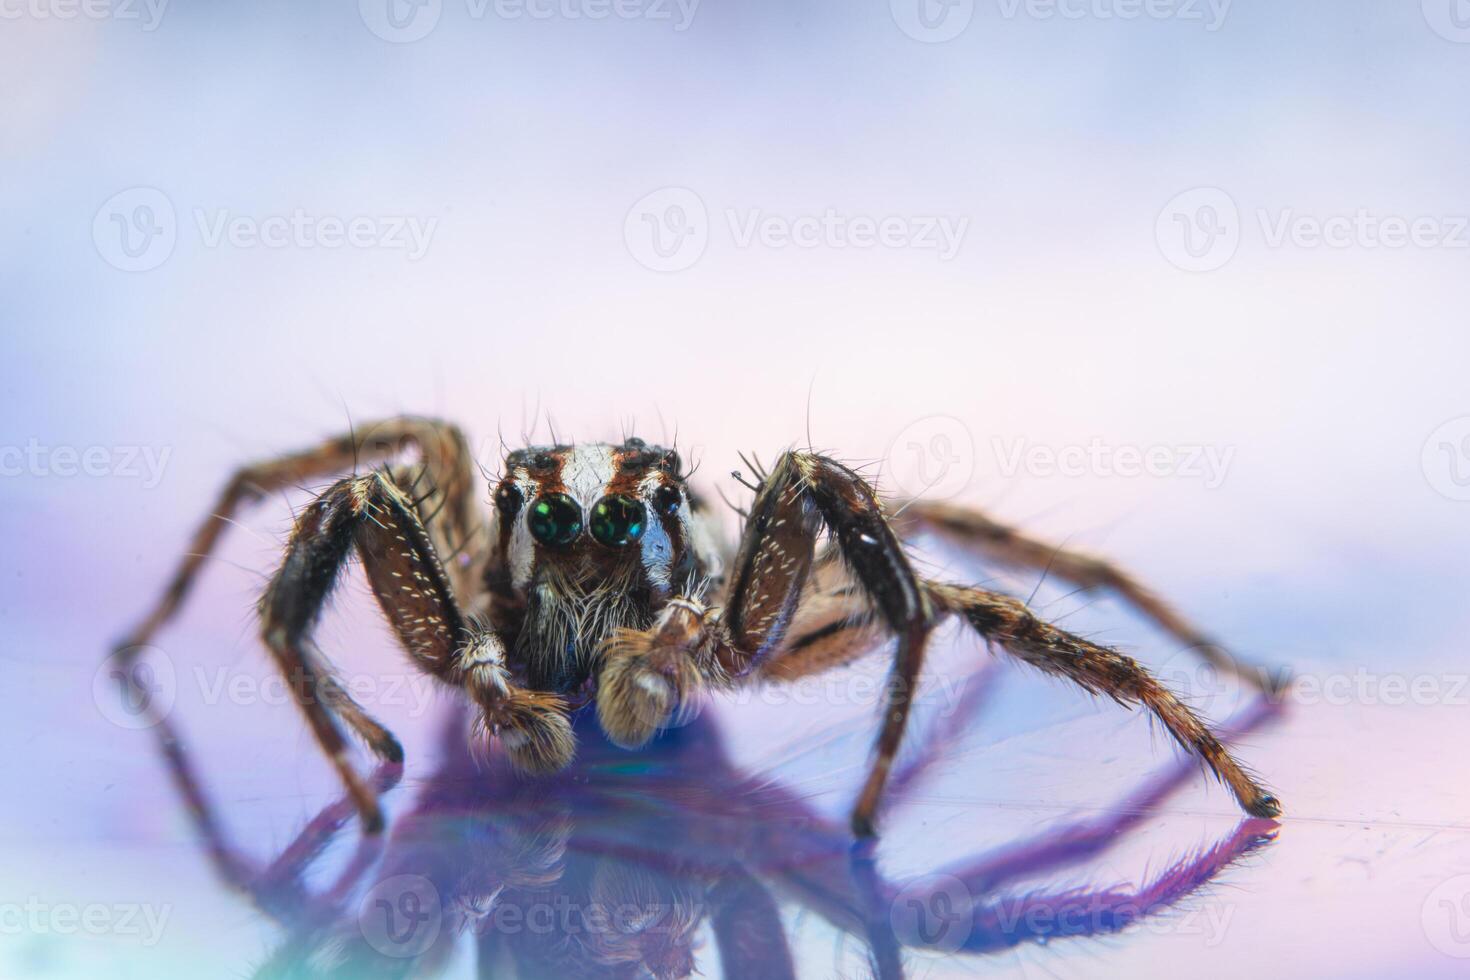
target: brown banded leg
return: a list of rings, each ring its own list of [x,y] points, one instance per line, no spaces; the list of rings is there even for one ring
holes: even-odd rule
[[[436,545],[446,557],[466,548],[478,548],[483,546],[483,522],[475,495],[475,468],[467,440],[458,428],[437,420],[405,416],[369,423],[353,433],[334,438],[312,448],[238,469],[226,484],[210,514],[196,530],[187,551],[159,600],[117,649],[127,659],[127,650],[149,643],[158,630],[178,611],[204,564],[217,545],[226,526],[244,505],[272,493],[397,456],[411,448],[417,450],[423,470],[417,495],[435,495],[436,519],[424,522],[432,527]],[[458,562],[450,561],[450,575],[456,575]]]
[[[930,582],[925,586],[936,608],[962,616],[981,637],[1019,659],[1047,673],[1070,680],[1094,695],[1105,695],[1126,706],[1142,703],[1165,727],[1181,746],[1198,756],[1230,790],[1246,812],[1258,817],[1277,817],[1281,812],[1280,802],[1267,792],[1238,764],[1200,718],[1136,661],[1114,650],[1091,643],[1038,619],[1022,601],[1010,596],[981,589]]]
[[[1240,677],[1269,694],[1283,689],[1288,678],[1258,665],[1245,663],[1203,632],[1162,599],[1113,562],[1031,537],[1014,527],[997,521],[976,509],[941,502],[913,501],[901,509],[906,538],[917,532],[929,532],[943,542],[1016,569],[1040,572],[1083,589],[1103,589],[1112,593],[1218,669]]]
[[[310,637],[324,604],[352,549],[356,548],[377,600],[403,648],[416,667],[451,684],[466,686],[483,711],[487,723],[525,734],[544,753],[544,740],[570,742],[570,730],[556,700],[515,690],[496,672],[501,668],[486,651],[492,640],[470,634],[442,565],[407,493],[381,472],[340,480],[303,512],[293,531],[285,560],[261,601],[262,635],[324,751],[332,762],[370,832],[382,827],[376,798],[350,764],[337,719],[347,720],[380,756],[396,760],[403,757],[395,739],[354,705],[326,670]]]
[[[669,607],[650,631],[619,634],[609,648],[599,691],[599,715],[613,739],[636,745],[652,735],[679,693],[675,677],[744,678],[759,669],[783,647],[814,565],[817,541],[824,529],[832,535],[837,552],[876,619],[898,639],[873,766],[851,818],[854,831],[860,838],[873,836],[872,819],[903,733],[933,616],[928,601],[873,490],[850,468],[818,454],[787,452],[762,482],[750,509],[728,587],[728,599],[723,609],[707,609],[692,603]],[[649,662],[671,650],[678,667]],[[619,659],[635,658],[627,668],[614,666]]]

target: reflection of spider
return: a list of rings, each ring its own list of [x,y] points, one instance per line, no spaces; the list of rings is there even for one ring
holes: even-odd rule
[[[187,756],[164,719],[159,729],[167,760],[218,870],[286,930],[286,938],[254,973],[262,979],[430,977],[445,970],[464,933],[473,936],[480,977],[625,980],[686,978],[696,971],[699,931],[708,923],[722,976],[774,980],[796,975],[779,901],[809,910],[864,944],[873,974],[886,980],[904,976],[903,950],[982,954],[1069,937],[1115,934],[1143,918],[1169,911],[1244,855],[1274,839],[1276,823],[1249,817],[1216,843],[1153,874],[1138,886],[1005,892],[1016,881],[1083,862],[1114,845],[1190,777],[1194,767],[1182,759],[1102,817],[1052,828],[1036,838],[960,862],[901,887],[880,877],[870,856],[854,851],[846,828],[809,807],[802,795],[768,778],[742,774],[728,762],[718,729],[708,714],[662,734],[634,757],[612,747],[583,714],[580,758],[563,772],[536,780],[519,779],[502,765],[478,766],[466,749],[462,711],[444,727],[441,764],[387,838],[363,837],[331,882],[318,891],[307,885],[327,847],[354,811],[349,797],[327,807],[267,866],[257,866],[228,840]],[[886,805],[902,805],[957,733],[968,726],[993,687],[993,671],[971,679],[953,714],[925,734],[893,778]],[[1277,710],[1262,697],[1229,727],[1234,735],[1253,729]],[[376,773],[375,788],[388,789],[402,768],[387,763]]]
[[[375,792],[351,765],[339,723],[344,721],[386,762],[402,761],[399,742],[354,701],[313,643],[313,628],[349,554],[356,549],[383,611],[414,666],[468,693],[482,724],[523,771],[564,770],[575,753],[571,711],[594,701],[601,728],[619,746],[641,746],[704,686],[717,688],[753,680],[790,680],[852,661],[891,642],[896,648],[873,765],[851,816],[854,833],[868,838],[903,734],[929,633],[940,619],[956,614],[991,644],[1036,667],[1126,704],[1141,703],[1228,785],[1245,812],[1274,817],[1280,805],[1242,769],[1195,714],[1133,659],[1044,623],[1010,595],[920,579],[872,489],[853,471],[822,454],[788,451],[760,480],[732,563],[722,556],[700,500],[690,492],[678,455],[629,438],[622,444],[555,445],[511,451],[493,491],[495,517],[486,525],[475,502],[474,462],[459,429],[431,420],[398,417],[312,449],[238,471],[155,609],[119,649],[124,666],[178,607],[229,517],[248,498],[417,449],[419,460],[339,479],[301,513],[284,559],[260,603],[263,638],[370,832],[383,824]],[[1228,666],[1234,662],[1111,566],[1043,545],[972,512],[919,504],[910,510],[916,526],[1003,560],[1045,569],[1083,585],[1111,586],[1201,652]],[[817,549],[825,529],[833,544]]]

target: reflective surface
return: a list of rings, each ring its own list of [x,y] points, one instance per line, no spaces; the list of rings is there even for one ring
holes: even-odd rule
[[[463,718],[455,717],[444,733],[442,767],[414,790],[386,840],[362,839],[325,885],[310,884],[314,865],[351,817],[346,801],[324,808],[278,855],[264,862],[246,857],[222,834],[186,753],[166,754],[220,872],[280,926],[275,947],[255,975],[267,977],[386,977],[438,975],[470,947],[478,976],[677,978],[700,972],[731,977],[794,977],[796,966],[784,923],[793,913],[814,915],[855,941],[875,976],[901,977],[913,949],[957,958],[986,956],[1026,943],[1121,933],[1145,918],[1165,918],[1207,883],[1275,838],[1275,822],[1248,819],[1188,857],[1157,865],[1140,883],[1113,882],[1099,888],[1015,888],[1031,876],[1074,869],[1135,828],[1197,771],[1183,762],[1128,794],[1106,817],[1051,827],[991,852],[949,859],[931,872],[900,883],[885,876],[877,847],[855,847],[844,822],[828,819],[782,782],[743,772],[731,763],[715,722],[703,718],[668,732],[645,750],[630,754],[603,741],[588,711],[578,715],[579,762],[558,776],[529,780],[512,775],[498,759],[477,766],[465,746]],[[992,686],[978,677],[943,728],[930,734],[894,776],[889,809],[909,803],[956,729],[971,722]],[[1260,701],[1238,720],[1237,733],[1248,732],[1273,713]],[[387,791],[401,775],[397,767],[383,767],[377,781]]]

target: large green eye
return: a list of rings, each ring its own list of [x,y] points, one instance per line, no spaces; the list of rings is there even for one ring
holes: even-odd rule
[[[602,544],[610,546],[622,546],[637,540],[643,533],[645,522],[645,510],[641,502],[628,496],[618,495],[609,495],[597,502],[592,509],[589,523],[592,536]]]
[[[582,531],[582,512],[574,500],[565,494],[555,493],[538,496],[528,510],[527,520],[531,533],[536,540],[549,545],[565,545],[574,540]]]

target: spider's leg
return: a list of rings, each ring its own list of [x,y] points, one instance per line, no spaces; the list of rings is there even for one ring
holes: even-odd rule
[[[148,643],[179,609],[228,524],[244,505],[274,492],[347,471],[398,455],[408,448],[416,448],[426,477],[415,490],[420,495],[436,492],[443,497],[434,504],[440,515],[430,524],[436,544],[446,556],[456,549],[483,547],[483,520],[479,513],[475,490],[475,468],[467,439],[457,427],[437,420],[404,416],[366,424],[354,433],[331,439],[311,448],[240,468],[229,479],[211,511],[198,528],[164,592],[142,620],[116,648],[119,652]],[[451,577],[459,573],[451,562]]]
[[[936,608],[962,616],[988,643],[1047,673],[1068,679],[1091,693],[1107,696],[1124,705],[1143,704],[1183,747],[1197,755],[1230,790],[1247,813],[1259,817],[1277,817],[1282,809],[1278,800],[1262,788],[1234,759],[1203,721],[1185,704],[1131,657],[1068,633],[1036,617],[1020,599],[987,590],[930,582],[925,587]]]
[[[709,889],[706,898],[712,908],[711,919],[722,975],[730,977],[756,977],[784,980],[796,976],[790,945],[775,901],[769,889],[753,876],[738,868],[731,868]]]
[[[651,631],[618,635],[609,651],[608,667],[635,654],[646,658],[627,671],[605,672],[599,683],[599,715],[611,738],[629,745],[646,741],[678,701],[680,679],[748,677],[780,650],[787,637],[815,562],[816,546],[824,528],[835,538],[837,552],[873,615],[896,639],[896,650],[873,767],[851,818],[858,837],[873,837],[872,819],[904,730],[933,615],[927,596],[885,517],[875,493],[860,476],[838,462],[818,454],[786,452],[763,480],[751,508],[729,582],[726,607],[712,610],[693,602],[671,602]],[[650,665],[646,657],[674,653],[662,663]]]
[[[395,739],[358,709],[332,680],[310,637],[327,597],[352,549],[357,549],[378,602],[412,664],[451,685],[464,686],[481,707],[486,724],[497,731],[503,727],[512,758],[526,768],[560,768],[571,756],[571,734],[559,698],[520,690],[507,681],[499,639],[492,632],[474,633],[464,619],[429,537],[406,493],[381,472],[341,480],[303,511],[293,531],[286,558],[261,601],[262,635],[316,736],[354,800],[368,830],[382,827],[377,801],[347,760],[346,745],[337,724],[339,710],[380,756],[395,762],[403,757]]]
[[[320,918],[330,914],[336,894],[344,885],[340,882],[325,897],[311,894],[302,881],[304,874],[354,812],[351,798],[340,799],[323,808],[269,864],[263,867],[245,855],[229,837],[185,747],[170,728],[168,719],[159,719],[159,747],[175,787],[184,799],[190,820],[203,841],[210,862],[224,882],[248,895],[260,910],[283,921]],[[397,782],[402,767],[386,762],[373,773],[372,780],[376,792],[385,792]],[[353,862],[348,868],[361,867],[360,862]]]
[[[906,725],[928,635],[934,620],[932,607],[871,487],[854,471],[823,455],[788,451],[780,458],[754,499],[731,577],[729,599],[721,626],[725,641],[715,653],[728,672],[739,677],[758,667],[783,646],[813,563],[815,547],[823,527],[834,537],[836,551],[876,619],[896,638],[894,658],[872,768],[850,818],[855,835],[865,838],[874,836],[873,819]]]
[[[1098,816],[1049,828],[1034,838],[1009,845],[991,854],[943,869],[945,873],[963,881],[973,894],[989,894],[1015,880],[1076,863],[1101,853],[1155,812],[1166,799],[1181,788],[1195,771],[1195,766],[1182,759],[1139,786],[1108,811]],[[1221,727],[1221,739],[1228,742],[1253,731],[1280,714],[1280,706],[1263,696]]]
[[[1028,942],[1044,943],[1061,938],[1115,934],[1141,919],[1167,912],[1249,854],[1269,844],[1276,836],[1276,826],[1257,819],[1244,819],[1230,836],[1192,856],[1177,860],[1137,886],[1123,885],[1083,890],[1069,889],[1053,893],[1033,893],[972,908],[967,932],[958,952],[992,952]],[[966,886],[966,890],[976,896],[984,894]]]
[[[1020,570],[1040,572],[1078,588],[1107,590],[1218,669],[1239,676],[1264,692],[1278,692],[1288,681],[1284,673],[1244,662],[1178,612],[1175,608],[1115,563],[1030,536],[1015,527],[998,521],[978,509],[941,502],[913,501],[901,508],[903,529],[906,538],[920,532],[932,534],[938,541]]]

